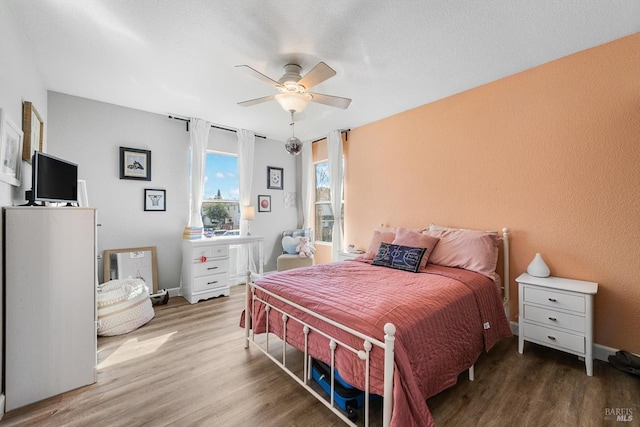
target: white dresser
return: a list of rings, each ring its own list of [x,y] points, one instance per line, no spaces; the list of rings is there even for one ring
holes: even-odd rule
[[[182,296],[192,304],[213,297],[230,295],[230,274],[236,270],[230,267],[230,248],[239,245],[247,245],[250,249],[255,243],[258,247],[259,255],[258,274],[263,275],[263,236],[226,236],[222,237],[203,238],[196,240],[183,240],[183,258],[181,292]],[[253,251],[249,252],[253,255]]]
[[[584,357],[587,375],[592,377],[593,371],[593,325],[594,297],[598,289],[598,283],[555,277],[538,278],[525,273],[516,279],[519,285],[519,353],[523,353],[525,341],[533,342]]]

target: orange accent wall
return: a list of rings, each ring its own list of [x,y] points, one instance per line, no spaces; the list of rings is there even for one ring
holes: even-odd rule
[[[507,226],[511,234],[511,318],[517,320],[517,287],[514,279],[524,271],[536,252],[541,252],[553,275],[599,282],[599,291],[595,299],[595,341],[599,344],[640,353],[640,256],[640,32],[631,36],[569,56],[427,105],[354,129],[349,134],[346,174],[345,241],[366,249],[374,227],[380,225],[426,227],[432,222],[444,225],[497,230]]]

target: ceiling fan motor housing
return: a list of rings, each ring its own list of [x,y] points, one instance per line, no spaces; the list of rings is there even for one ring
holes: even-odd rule
[[[285,74],[280,78],[278,82],[288,91],[293,91],[301,93],[305,90],[304,86],[298,85],[298,83],[301,79],[301,73],[302,67],[296,64],[288,64],[284,66]]]

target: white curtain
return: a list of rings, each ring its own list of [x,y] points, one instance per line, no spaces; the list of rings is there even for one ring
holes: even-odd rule
[[[301,169],[302,177],[301,175],[300,215],[300,219],[299,223],[301,228],[313,228],[312,220],[314,217],[312,213],[313,211],[314,199],[314,172],[312,154],[312,141],[308,141],[303,143],[301,155]]]
[[[341,212],[342,198],[343,176],[343,147],[341,133],[336,130],[329,133],[327,141],[328,157],[328,161],[330,180],[331,207],[334,220],[332,232],[332,246],[333,260],[338,260],[338,252],[342,247],[342,235]]]
[[[192,158],[191,181],[191,193],[190,216],[188,227],[203,227],[202,216],[201,214],[204,188],[204,183],[206,156],[209,132],[211,128],[211,123],[201,119],[191,118],[189,130],[191,154]]]
[[[254,132],[242,129],[237,130],[238,148],[239,197],[240,209],[242,212],[242,206],[251,205],[254,156],[255,144],[255,136]],[[238,252],[238,272],[250,270],[254,272],[257,271],[255,264],[254,257],[248,255],[253,253],[248,245],[241,245]],[[240,235],[246,236],[248,231],[248,221],[240,220]]]

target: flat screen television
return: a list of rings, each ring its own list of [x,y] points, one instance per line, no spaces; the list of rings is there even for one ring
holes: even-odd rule
[[[32,158],[32,189],[30,197],[27,197],[30,203],[41,202],[52,202],[74,204],[78,203],[78,189],[77,164],[67,161],[39,151],[35,151]]]

